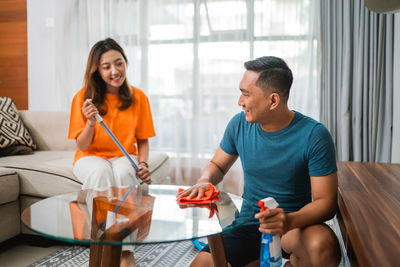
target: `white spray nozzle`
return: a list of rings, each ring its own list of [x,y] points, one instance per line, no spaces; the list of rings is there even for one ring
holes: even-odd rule
[[[279,205],[274,198],[270,197],[266,197],[268,198],[265,198],[259,201],[262,202],[263,202],[264,207],[270,209],[274,209],[278,207]]]

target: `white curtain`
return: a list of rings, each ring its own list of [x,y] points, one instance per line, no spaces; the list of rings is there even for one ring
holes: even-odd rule
[[[201,170],[210,159],[221,141],[225,127],[233,115],[240,111],[237,101],[239,96],[239,83],[244,71],[243,62],[261,56],[272,55],[284,58],[293,70],[294,81],[289,102],[290,108],[319,119],[317,55],[318,1],[310,0],[127,0],[66,0],[54,2],[55,32],[55,53],[49,57],[54,57],[56,82],[50,90],[56,90],[56,102],[61,110],[69,110],[71,100],[76,91],[82,87],[82,80],[89,50],[94,43],[107,37],[115,38],[126,51],[129,60],[128,77],[131,83],[145,91],[150,100],[157,136],[151,140],[151,150],[163,150],[170,155],[172,164],[171,181],[178,184],[193,184],[199,176]],[[227,175],[221,188],[236,193],[241,193],[242,174],[239,160]],[[30,103],[30,109],[47,109],[42,103]],[[38,0],[28,0],[28,16],[34,9],[29,10],[29,2],[41,2]],[[30,82],[30,91],[39,87]]]

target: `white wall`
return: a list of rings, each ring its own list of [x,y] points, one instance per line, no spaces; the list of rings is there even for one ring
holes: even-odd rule
[[[82,87],[84,71],[85,70],[89,44],[76,33],[81,29],[86,29],[86,25],[81,25],[82,21],[78,18],[80,13],[76,12],[78,5],[85,3],[78,0],[64,0],[60,1],[48,0],[27,0],[28,48],[28,100],[29,110],[58,111],[69,111],[73,95]],[[69,69],[64,67],[69,65]]]
[[[400,13],[396,13],[395,18],[394,39],[395,37],[394,46],[394,68],[393,75],[394,79],[393,84],[394,88],[393,97],[393,126],[392,149],[392,163],[400,163],[400,74],[400,17]]]
[[[28,82],[29,110],[57,110],[56,101],[56,97],[54,87],[56,83],[55,78],[55,45],[56,43],[54,39],[55,33],[55,29],[54,25],[55,21],[54,15],[55,11],[55,1],[51,0],[27,0],[27,7],[28,43]]]

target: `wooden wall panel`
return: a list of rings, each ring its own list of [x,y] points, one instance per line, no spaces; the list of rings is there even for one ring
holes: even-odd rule
[[[0,0],[0,96],[6,96],[13,99],[18,109],[28,109],[28,83],[27,60],[27,19],[26,0]]]

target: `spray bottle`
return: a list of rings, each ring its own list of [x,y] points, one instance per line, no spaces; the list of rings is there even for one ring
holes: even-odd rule
[[[282,266],[281,246],[280,235],[275,235],[264,233],[262,233],[261,241],[260,262],[260,267],[278,267]],[[267,209],[273,209],[278,207],[278,204],[275,199],[271,197],[266,198],[261,200],[257,203],[261,208],[261,213]]]

